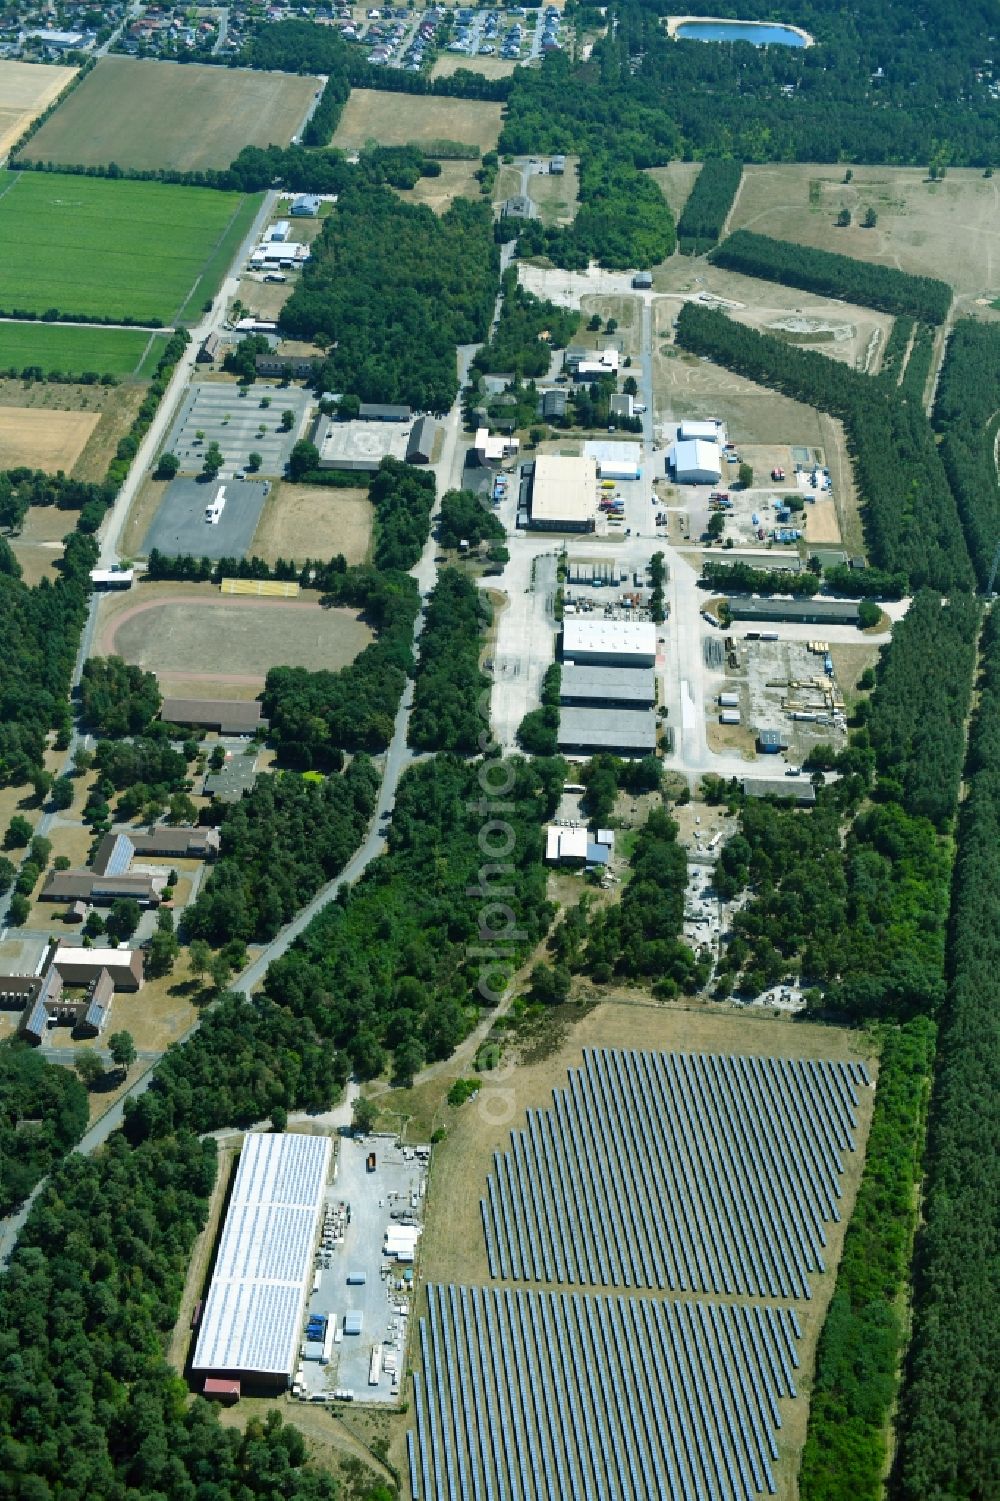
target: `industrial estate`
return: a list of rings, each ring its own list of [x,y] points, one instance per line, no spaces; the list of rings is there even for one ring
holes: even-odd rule
[[[1,1490],[23,1500],[630,1501],[981,1501],[998,1490],[997,1183],[1000,717],[1000,321],[996,24],[980,0],[959,30],[944,0],[870,7],[865,38],[839,0],[740,17],[663,16],[646,4],[221,7],[12,3],[0,18],[0,1377]]]

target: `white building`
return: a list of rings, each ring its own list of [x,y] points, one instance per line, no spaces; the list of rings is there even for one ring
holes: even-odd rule
[[[546,829],[546,862],[554,864],[586,864],[589,836],[586,827],[567,827],[553,824]]]
[[[303,266],[309,258],[311,253],[308,245],[288,242],[266,242],[257,246],[250,256],[250,266],[255,269],[269,269],[277,266],[292,269]]]
[[[675,482],[679,484],[717,484],[721,478],[721,466],[720,451],[716,443],[702,439],[691,439],[676,442],[668,451],[667,466],[672,471]]]
[[[621,357],[618,350],[612,347],[600,350],[576,352],[566,359],[576,379],[582,381],[598,379],[603,376],[618,375]]]
[[[597,511],[597,461],[587,454],[579,456],[542,455],[535,459],[531,495],[530,525],[532,529],[560,532],[593,530]]]
[[[501,462],[504,458],[515,455],[519,450],[519,439],[501,434],[491,435],[487,427],[477,429],[474,447],[481,464]]]
[[[656,659],[657,632],[654,622],[573,616],[563,621],[563,661],[576,663],[632,667],[653,667]]]
[[[704,420],[689,420],[681,422],[678,429],[678,439],[683,440],[702,440],[724,446],[726,441],[726,432],[724,424],[715,418]]]
[[[595,459],[597,463],[599,478],[617,480],[638,480],[641,474],[641,445],[637,443],[620,442],[597,440],[584,443],[584,454]]]
[[[248,1133],[244,1140],[191,1367],[197,1379],[221,1377],[278,1390],[288,1387],[297,1366],[307,1300],[313,1281],[313,1261],[331,1163],[332,1143],[328,1137],[286,1133]]]

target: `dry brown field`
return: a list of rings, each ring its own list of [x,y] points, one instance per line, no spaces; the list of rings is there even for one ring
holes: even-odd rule
[[[312,77],[108,56],[99,60],[96,67],[36,134],[23,154],[28,161],[50,161],[67,165],[100,166],[113,161],[128,169],[193,171],[227,167],[244,146],[286,145],[298,131],[320,82]]]
[[[0,379],[0,432],[9,428],[20,419],[7,419],[4,414],[10,409],[32,413],[26,420],[32,429],[44,428],[50,421],[55,431],[60,432],[65,418],[96,418],[72,468],[73,478],[99,482],[103,478],[120,439],[128,430],[148,388],[145,382],[139,382],[113,387],[95,385],[30,383],[17,379]],[[53,469],[59,466],[42,464]]]
[[[487,78],[501,78],[509,76],[517,66],[514,61],[496,57],[467,57],[456,54],[452,54],[437,58],[431,73],[432,79],[451,76],[460,70],[465,70],[478,73]]]
[[[932,183],[921,168],[854,167],[852,182],[844,183],[845,168],[805,164],[745,167],[730,226],[841,253],[908,272],[947,280],[961,298],[996,297],[1000,289],[1000,183],[974,169],[949,169],[944,182]],[[874,208],[879,220],[873,229],[862,229],[859,222],[868,207]],[[851,228],[835,228],[835,218],[842,207],[852,212]]]
[[[344,490],[279,482],[271,487],[248,553],[273,564],[279,558],[303,563],[308,559],[327,559],[341,552],[349,565],[363,563],[368,556],[372,527],[372,509],[366,489]]]
[[[46,411],[36,408],[0,407],[0,470],[24,466],[54,473],[60,470],[69,473],[74,467],[99,421],[97,412]]]
[[[100,603],[95,654],[119,656],[156,674],[166,694],[253,699],[261,690],[267,670],[278,665],[334,670],[350,663],[374,636],[353,610],[326,610],[310,597],[291,600],[239,596],[223,597],[213,585],[161,583],[143,585],[140,592],[106,597]]]
[[[33,587],[45,576],[54,582],[57,576],[56,566],[64,551],[62,539],[75,528],[76,513],[49,507],[30,507],[19,532],[7,539],[21,567],[24,582]]]
[[[39,65],[8,60],[0,61],[0,161],[4,158],[32,122],[50,106],[79,70],[74,67]]]
[[[440,161],[441,175],[433,178],[420,177],[412,189],[397,189],[398,195],[403,201],[427,205],[437,214],[444,214],[455,200],[460,197],[479,199],[480,187],[475,175],[480,163],[474,160]]]
[[[346,150],[359,149],[372,139],[385,146],[415,144],[444,139],[479,146],[483,152],[495,148],[500,130],[502,108],[501,104],[444,97],[409,95],[354,88],[342,113],[332,144]]]
[[[539,206],[539,217],[545,226],[563,226],[571,223],[575,217],[579,200],[578,195],[578,176],[579,156],[566,157],[566,169],[564,173],[554,175],[548,172],[532,173],[527,177],[528,195]]]
[[[659,186],[674,216],[675,220],[679,218],[701,170],[701,163],[692,162],[674,161],[663,167],[645,169]]]

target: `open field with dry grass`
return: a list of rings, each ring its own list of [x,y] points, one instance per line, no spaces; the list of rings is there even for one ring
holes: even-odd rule
[[[421,177],[412,189],[397,189],[398,196],[405,202],[428,205],[437,215],[445,213],[457,197],[480,198],[480,186],[474,175],[480,164],[475,160],[440,161],[441,171],[440,176],[431,178]]]
[[[477,56],[470,57],[453,54],[439,57],[433,67],[431,75],[432,79],[451,76],[461,70],[477,73],[487,78],[501,78],[510,76],[517,65],[514,61],[502,58]]]
[[[679,218],[701,170],[701,163],[676,161],[666,166],[646,169],[648,174],[658,185],[670,208],[675,220]]]
[[[102,480],[120,439],[128,430],[147,389],[146,384],[137,382],[117,387],[71,384],[48,384],[11,379],[0,380],[0,427],[5,423],[4,414],[9,408],[42,412],[46,420],[51,417],[58,429],[63,415],[97,415],[98,419],[73,467],[73,477],[93,481]],[[31,417],[31,423],[42,422],[41,418]]]
[[[159,583],[142,586],[141,593],[107,597],[101,601],[94,651],[102,655],[117,654],[157,675],[164,693],[216,696],[224,685],[240,691],[226,696],[254,698],[261,689],[268,669],[276,664],[334,670],[349,663],[372,638],[371,631],[352,610],[326,610],[309,597],[296,600],[222,597],[213,585]]]
[[[21,567],[24,581],[33,588],[44,576],[55,582],[56,566],[64,551],[62,539],[74,529],[77,514],[51,507],[30,507],[20,533],[6,537]]]
[[[54,473],[60,470],[69,473],[75,466],[99,420],[99,413],[93,412],[40,410],[36,408],[0,407],[0,468],[5,469],[24,466]]]
[[[563,226],[571,223],[575,217],[578,204],[578,175],[579,157],[566,157],[566,171],[562,174],[552,174],[548,171],[530,173],[527,182],[529,197],[539,206],[539,217],[545,226]]]
[[[952,284],[960,298],[995,297],[1000,289],[1000,184],[974,169],[949,169],[944,182],[932,183],[921,168],[854,167],[852,181],[845,184],[843,167],[806,165],[746,166],[730,225],[760,233],[894,267],[913,274],[934,276]],[[878,214],[875,228],[861,229],[860,220],[869,206]],[[835,218],[843,207],[852,212],[852,226],[836,229]]]
[[[560,1049],[537,1062],[483,1076],[483,1091],[452,1114],[449,1132],[432,1157],[426,1229],[421,1248],[421,1276],[437,1282],[485,1283],[489,1281],[479,1205],[494,1152],[507,1148],[510,1130],[524,1127],[526,1109],[550,1107],[552,1088],[565,1086],[567,1068],[579,1065],[584,1047],[612,1047],[835,1059],[862,1057],[874,1074],[873,1048],[866,1034],[762,1017],[718,1006],[684,1008],[608,1002],[587,1009],[563,1007],[570,1014]],[[845,1232],[860,1179],[874,1093],[861,1090],[856,1154],[845,1162],[840,1223],[827,1226],[826,1273],[812,1278],[813,1299],[795,1304],[802,1333],[797,1400],[781,1403],[780,1457],[775,1476],[781,1501],[792,1501],[797,1493],[795,1480],[805,1432],[817,1340],[832,1292]],[[631,1296],[664,1296],[639,1290]],[[397,1419],[400,1435],[409,1420]]]
[[[494,149],[499,135],[502,109],[500,104],[444,97],[409,95],[354,88],[342,113],[332,144],[343,149],[360,149],[372,138],[382,145],[420,144],[444,138],[478,146],[483,151]]]
[[[341,552],[349,565],[361,563],[368,557],[372,526],[372,509],[366,489],[337,489],[278,482],[272,488],[265,503],[249,553],[273,564],[279,557],[305,563],[307,558],[326,559]]]
[[[113,161],[128,169],[193,171],[227,167],[244,146],[287,145],[300,128],[320,81],[311,77],[106,56],[36,134],[23,154],[27,161],[50,161],[65,165],[100,166]]]
[[[5,60],[0,62],[0,160],[4,157],[31,123],[52,104],[78,71],[75,67],[40,65]]]

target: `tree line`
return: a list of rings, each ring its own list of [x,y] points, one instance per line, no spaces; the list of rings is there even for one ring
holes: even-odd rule
[[[950,286],[942,280],[905,273],[894,267],[878,265],[852,257],[775,239],[742,229],[730,234],[710,255],[710,260],[726,269],[861,305],[935,324],[945,321],[953,298]]]
[[[983,630],[981,692],[972,725],[965,774],[967,792],[959,815],[951,916],[948,995],[941,1019],[938,1061],[930,1112],[927,1177],[915,1266],[913,1332],[901,1401],[900,1442],[890,1493],[901,1501],[924,1501],[934,1497],[982,1498],[994,1493],[1000,1464],[1000,1267],[996,1254],[996,1233],[1000,1218],[1000,1164],[996,1148],[1000,1127],[1000,1025],[996,1003],[996,979],[1000,966],[1000,745],[1000,615],[992,611]]]
[[[940,371],[933,413],[933,424],[940,437],[940,455],[958,507],[979,584],[986,587],[1000,534],[1000,490],[994,453],[1000,407],[1000,330],[994,325],[961,318],[954,326]]]
[[[447,751],[470,756],[479,754],[481,732],[488,731],[488,717],[482,713],[484,699],[488,703],[490,681],[480,667],[483,634],[491,618],[490,606],[472,578],[455,568],[442,569],[427,605],[415,677],[413,705],[409,723],[408,744],[420,751]]]
[[[911,589],[927,585],[943,590],[969,589],[973,576],[959,515],[931,429],[920,406],[883,390],[878,383],[817,352],[786,345],[782,340],[745,328],[721,312],[688,302],[678,315],[677,344],[786,395],[839,417],[844,422],[864,509],[863,518],[869,547],[875,566],[889,573],[906,573]]]
[[[718,242],[725,221],[738,191],[742,175],[742,163],[729,158],[712,157],[703,164],[677,223],[678,246],[682,254],[702,255]]]

